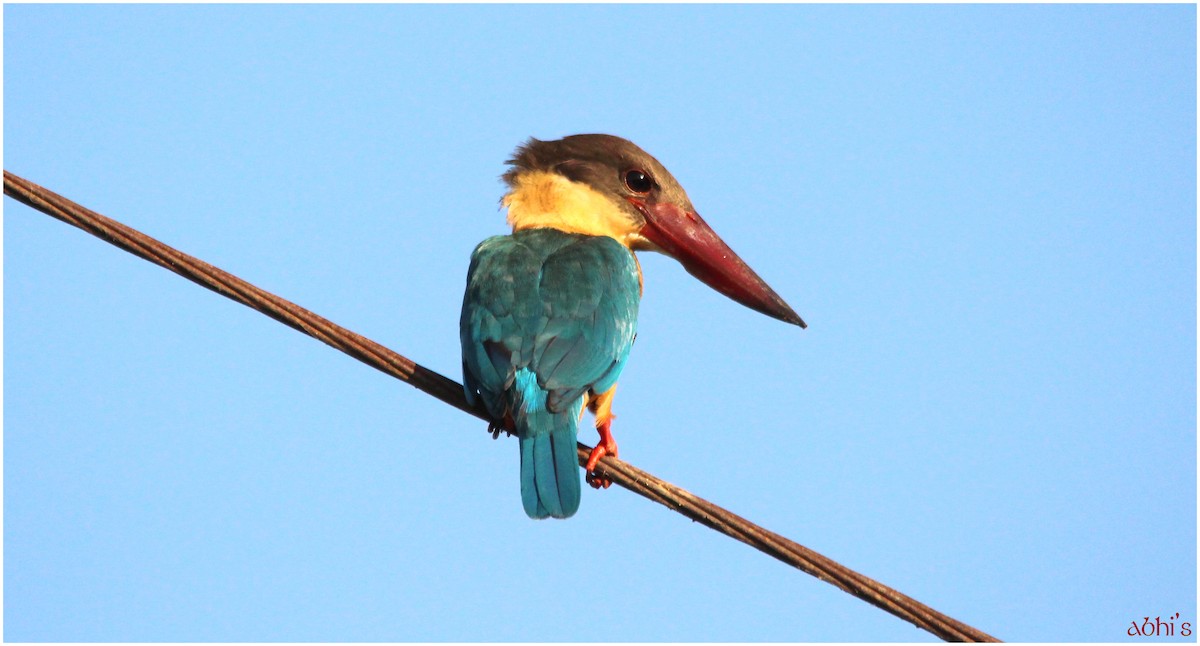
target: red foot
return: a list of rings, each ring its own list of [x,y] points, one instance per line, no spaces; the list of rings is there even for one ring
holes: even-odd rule
[[[585,466],[587,483],[594,488],[608,488],[612,483],[611,479],[604,478],[595,473],[595,469],[600,459],[606,456],[618,457],[618,447],[610,432],[611,420],[608,420],[596,427],[600,435],[600,439],[592,450]]]

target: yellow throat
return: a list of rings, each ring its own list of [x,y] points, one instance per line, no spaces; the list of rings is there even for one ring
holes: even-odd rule
[[[566,232],[613,237],[627,247],[636,244],[639,238],[634,221],[609,197],[584,184],[572,181],[560,175],[541,171],[529,171],[516,176],[513,188],[502,200],[502,205],[508,209],[507,220],[515,231],[534,228],[551,228]]]

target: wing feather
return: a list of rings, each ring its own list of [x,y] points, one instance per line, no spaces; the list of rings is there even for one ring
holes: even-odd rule
[[[617,381],[635,336],[639,293],[636,264],[630,251],[612,238],[568,234],[548,229],[537,229],[491,238],[480,244],[472,255],[460,324],[465,384],[469,400],[481,396],[490,413],[498,417],[504,413],[505,393],[517,368],[530,367],[549,394],[548,407],[555,412],[565,409],[589,389],[606,390]]]

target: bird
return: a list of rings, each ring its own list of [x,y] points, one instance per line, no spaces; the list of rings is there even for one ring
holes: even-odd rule
[[[502,431],[517,435],[520,449],[520,491],[524,510],[530,518],[568,518],[577,511],[582,497],[575,438],[585,409],[592,411],[600,438],[585,463],[585,480],[596,489],[612,483],[595,472],[600,458],[619,455],[612,433],[612,406],[617,384],[635,339],[643,276],[635,252],[654,251],[675,258],[692,276],[744,306],[802,328],[808,327],[799,315],[722,240],[699,215],[681,185],[659,161],[629,140],[606,134],[580,134],[547,141],[531,138],[516,149],[502,178],[508,189],[501,200],[513,232],[484,239],[471,254],[460,320],[464,389],[468,403],[486,408],[494,438]]]

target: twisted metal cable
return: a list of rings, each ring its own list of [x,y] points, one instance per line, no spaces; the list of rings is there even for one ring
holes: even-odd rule
[[[135,255],[167,269],[325,343],[448,404],[484,420],[490,420],[483,408],[468,405],[461,385],[381,345],[207,263],[179,251],[125,225],[97,213],[5,170],[3,193],[31,207],[81,229]],[[995,642],[999,639],[939,612],[894,589],[850,569],[814,551],[755,524],[727,510],[621,460],[606,456],[598,464],[597,474],[629,490],[661,504],[693,520],[744,543],[909,622],[947,641]],[[592,448],[579,442],[577,449],[580,466],[584,465]]]

